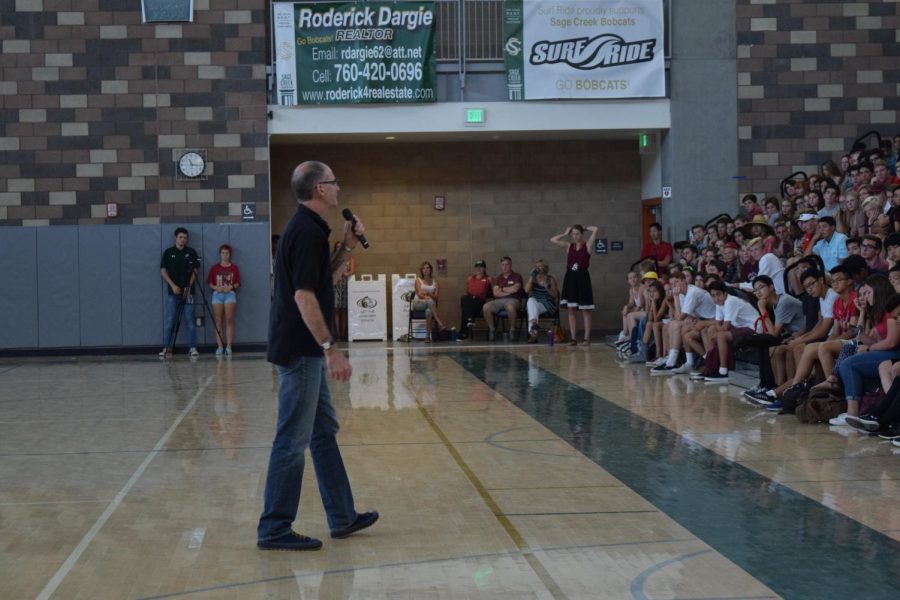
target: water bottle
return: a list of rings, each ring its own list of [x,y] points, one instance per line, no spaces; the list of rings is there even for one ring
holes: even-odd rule
[[[547,334],[547,342],[549,347],[555,346],[554,345],[555,339],[554,330],[550,329]]]

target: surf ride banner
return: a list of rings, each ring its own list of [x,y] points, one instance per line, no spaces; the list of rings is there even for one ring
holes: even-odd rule
[[[276,82],[279,105],[436,102],[436,73],[434,47],[434,2],[373,2],[363,3],[337,2],[295,3],[274,3],[273,15],[276,61]]]
[[[665,92],[662,0],[506,0],[504,6],[504,51],[510,100],[663,97]]]

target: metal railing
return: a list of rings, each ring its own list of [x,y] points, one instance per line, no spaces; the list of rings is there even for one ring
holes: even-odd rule
[[[438,61],[457,61],[463,58],[467,61],[503,61],[503,0],[436,0],[435,54]]]

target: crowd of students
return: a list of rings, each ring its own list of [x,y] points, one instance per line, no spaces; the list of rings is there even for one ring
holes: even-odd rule
[[[737,350],[749,349],[759,364],[759,384],[743,392],[743,397],[770,412],[811,414],[812,398],[822,399],[814,405],[836,413],[825,417],[832,426],[851,427],[888,439],[900,447],[900,178],[897,171],[900,137],[893,137],[891,148],[856,148],[837,161],[825,161],[816,175],[783,181],[780,198],[745,195],[739,216],[721,216],[704,225],[693,225],[689,239],[673,246],[661,239],[662,227],[654,222],[636,268],[628,274],[628,300],[622,311],[622,331],[616,345],[623,361],[646,364],[654,376],[682,375],[712,384],[729,382]]]

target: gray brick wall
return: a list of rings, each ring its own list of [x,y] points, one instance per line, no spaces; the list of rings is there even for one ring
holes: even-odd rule
[[[195,0],[195,22],[182,24],[142,24],[139,2],[39,0],[0,0],[0,225],[119,224],[238,221],[240,202],[257,202],[257,218],[268,218],[267,133],[265,79],[265,1],[254,0],[238,3],[221,0]],[[205,149],[209,163],[206,181],[176,181],[174,162],[184,149]],[[118,203],[119,217],[106,219],[106,203]]]
[[[827,159],[838,159],[857,137],[873,129],[891,137],[899,131],[900,79],[900,3],[891,1],[776,0],[737,0],[739,138],[740,186],[741,192],[760,191],[777,192],[780,180],[798,169],[812,173]]]

